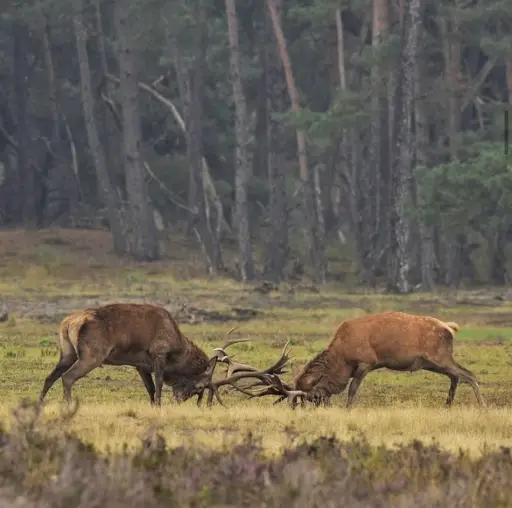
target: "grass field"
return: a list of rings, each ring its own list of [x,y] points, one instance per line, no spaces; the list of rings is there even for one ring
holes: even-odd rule
[[[174,405],[166,388],[163,408],[150,408],[144,388],[133,367],[102,367],[74,385],[73,394],[81,401],[78,413],[65,427],[102,454],[137,449],[149,428],[158,432],[171,447],[183,446],[216,452],[241,443],[249,432],[260,441],[264,456],[275,458],[295,443],[312,441],[323,436],[334,436],[343,441],[363,436],[370,444],[392,446],[417,440],[429,445],[434,439],[444,450],[466,450],[473,458],[512,444],[512,303],[503,289],[491,288],[469,291],[443,291],[436,295],[424,293],[403,297],[351,290],[335,284],[320,289],[304,285],[285,284],[267,294],[258,291],[258,285],[243,284],[227,279],[205,279],[201,274],[201,256],[185,241],[175,247],[173,259],[151,264],[122,262],[110,253],[110,242],[104,232],[50,231],[34,233],[0,232],[0,300],[9,317],[0,324],[0,370],[2,377],[0,400],[0,420],[8,429],[13,424],[12,411],[24,397],[36,399],[45,377],[57,362],[56,340],[59,321],[69,312],[89,306],[118,301],[143,301],[165,305],[177,318],[183,331],[208,352],[221,344],[227,331],[238,324],[233,336],[251,338],[250,342],[233,345],[231,351],[237,360],[264,367],[276,360],[286,340],[290,339],[294,357],[286,379],[291,380],[305,362],[325,346],[336,326],[347,317],[392,309],[430,315],[456,322],[462,327],[456,338],[455,359],[476,374],[488,407],[479,411],[471,387],[461,383],[452,410],[443,408],[450,382],[443,376],[425,372],[407,373],[384,371],[371,373],[363,382],[353,411],[345,411],[346,392],[333,400],[334,408],[289,410],[285,405],[272,406],[272,398],[246,401],[243,395],[228,393],[223,398],[229,407],[197,408],[193,400],[181,405]],[[55,422],[61,410],[62,386],[58,382],[49,393],[40,422]]]

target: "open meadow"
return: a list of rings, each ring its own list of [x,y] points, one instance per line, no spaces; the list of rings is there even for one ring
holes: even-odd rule
[[[228,279],[207,279],[203,276],[200,253],[183,239],[170,260],[148,264],[122,261],[110,254],[110,240],[104,232],[48,230],[30,233],[20,231],[0,232],[0,316],[5,313],[0,324],[0,420],[6,429],[0,469],[5,473],[8,450],[29,461],[8,470],[26,488],[43,488],[49,506],[56,506],[57,487],[47,484],[48,474],[62,484],[61,463],[94,451],[75,447],[71,458],[60,452],[77,438],[94,449],[96,462],[115,455],[119,459],[113,477],[129,476],[123,481],[133,489],[133,507],[142,496],[135,486],[152,467],[172,476],[166,489],[174,490],[175,506],[242,506],[241,499],[254,501],[258,485],[272,493],[262,506],[313,506],[308,496],[327,481],[326,464],[348,479],[356,470],[376,470],[349,485],[325,488],[325,500],[344,499],[356,506],[358,484],[378,507],[393,498],[396,506],[408,506],[412,498],[418,506],[443,506],[448,494],[464,506],[508,506],[509,494],[498,483],[512,472],[512,460],[504,447],[512,446],[512,296],[503,289],[487,288],[469,291],[441,291],[435,295],[420,293],[403,297],[351,290],[336,284],[318,288],[303,283],[285,284],[266,292],[260,284],[244,284]],[[225,409],[215,403],[212,409],[195,407],[195,399],[180,405],[172,404],[169,388],[165,387],[162,408],[151,407],[139,376],[132,367],[101,367],[76,383],[72,393],[81,403],[74,417],[66,421],[60,381],[50,391],[35,431],[21,418],[13,419],[13,411],[25,397],[35,401],[44,380],[59,359],[56,344],[59,321],[69,312],[91,306],[121,301],[144,302],[165,305],[176,317],[183,331],[210,355],[233,326],[239,326],[231,336],[251,338],[250,342],[235,344],[229,350],[236,360],[266,368],[277,359],[288,338],[292,349],[291,371],[283,377],[290,381],[304,364],[327,344],[336,326],[347,317],[391,310],[431,315],[460,325],[453,357],[476,374],[488,408],[478,409],[470,385],[460,384],[452,410],[444,409],[450,381],[444,376],[423,371],[412,373],[384,371],[371,372],[361,385],[353,410],[345,410],[347,391],[333,399],[333,408],[292,410],[284,404],[272,406],[272,396],[248,401],[243,395],[224,390]],[[234,475],[254,487],[234,487],[220,495],[211,476],[186,487],[179,475],[201,475],[201,466],[214,470],[228,455],[234,462],[221,473],[235,483]],[[52,459],[31,459],[27,443],[37,435],[57,448]],[[160,437],[174,450],[174,473],[156,459]],[[312,449],[339,447],[342,453],[324,460],[312,458]],[[290,492],[275,494],[273,473],[290,479]],[[109,506],[127,506],[120,487],[115,501],[107,484]],[[78,476],[101,475],[76,465]],[[391,470],[402,477],[403,487],[394,485]],[[141,455],[143,441],[151,449],[150,458]],[[6,499],[15,499],[12,489],[0,491]],[[251,472],[241,464],[241,457],[248,457]],[[20,506],[34,506],[27,500],[18,500]],[[157,503],[159,485],[151,495]],[[145,507],[153,502],[145,492]],[[401,448],[415,440],[424,443]],[[184,457],[189,449],[196,459]],[[216,375],[223,375],[225,367],[220,366]],[[454,474],[460,483],[450,483]]]

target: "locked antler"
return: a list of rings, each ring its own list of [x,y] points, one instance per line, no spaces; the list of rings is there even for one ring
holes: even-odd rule
[[[278,376],[284,372],[284,368],[290,358],[287,348],[290,341],[289,339],[283,348],[281,356],[274,365],[264,370],[259,371],[257,370],[245,371],[230,375],[225,378],[218,381],[211,380],[205,388],[209,390],[207,405],[211,406],[214,395],[221,405],[224,405],[220,397],[219,388],[223,386],[230,386],[250,397],[257,396],[246,388],[241,387],[236,383],[243,379],[253,378],[257,379],[265,385],[271,385],[283,388],[280,390],[286,390]],[[198,406],[203,396],[204,389],[198,396]],[[281,392],[278,394],[282,395],[285,394]],[[248,366],[252,369],[254,367]]]

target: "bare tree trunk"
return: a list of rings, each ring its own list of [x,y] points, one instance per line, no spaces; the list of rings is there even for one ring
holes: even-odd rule
[[[410,182],[413,157],[412,130],[411,122],[414,94],[415,72],[415,63],[421,18],[420,7],[420,0],[405,0],[404,21],[402,31],[402,50],[396,90],[395,133],[395,147],[394,162],[392,170],[392,190],[391,239],[389,265],[392,269],[388,276],[388,291],[394,291],[402,294],[410,291],[409,273],[411,267],[410,250],[410,238],[411,234],[409,214],[411,210],[411,191]]]
[[[272,44],[272,29],[270,19],[266,18],[266,32],[268,36],[266,44],[265,63],[265,76],[267,131],[268,157],[267,161],[270,198],[270,232],[265,257],[263,274],[265,279],[274,282],[280,282],[284,277],[284,271],[289,254],[288,233],[288,226],[289,216],[286,186],[286,173],[284,168],[282,140],[283,136],[283,127],[271,114],[275,112],[282,112],[285,92],[283,88],[279,63],[279,56],[275,44]],[[280,9],[281,0],[278,0],[277,9]]]
[[[456,158],[458,149],[458,139],[460,115],[459,106],[459,88],[458,84],[459,80],[461,51],[458,31],[458,21],[455,13],[450,13],[444,21],[443,26],[444,32],[443,36],[444,40],[445,72],[445,76],[447,89],[448,124],[448,129],[450,152],[451,158]]]
[[[157,232],[152,212],[149,206],[147,185],[144,179],[144,173],[140,150],[141,146],[141,134],[138,101],[138,81],[136,61],[137,57],[134,47],[133,36],[129,11],[125,3],[118,0],[115,7],[115,20],[118,43],[118,50],[122,112],[124,159],[124,165],[126,177],[126,187],[130,208],[130,227],[128,247],[128,253],[136,259],[141,260],[156,260],[159,256],[159,249]]]
[[[320,228],[319,211],[316,205],[313,171],[309,168],[306,149],[306,139],[304,131],[298,128],[296,132],[300,173],[303,201],[303,210],[304,218],[307,224],[306,231],[306,241],[314,271],[316,283],[324,283],[326,274],[326,261],[324,251],[324,240]],[[300,106],[298,92],[296,87],[286,42],[277,10],[275,0],[267,0],[267,4],[279,50],[280,56],[284,70],[292,108],[295,113],[300,113]]]
[[[246,102],[243,90],[241,75],[240,56],[238,36],[238,20],[236,10],[235,0],[226,0],[226,9],[228,24],[228,33],[230,49],[230,67],[236,113],[235,115],[236,153],[235,194],[235,227],[237,236],[241,277],[243,281],[254,279],[254,267],[251,246],[247,191],[251,173],[251,168],[248,150],[249,139]]]
[[[35,170],[30,160],[30,132],[27,109],[28,105],[28,45],[29,31],[27,25],[20,21],[13,24],[13,37],[14,41],[13,48],[15,96],[15,105],[17,125],[17,159],[18,177],[20,185],[20,192],[19,199],[21,204],[20,209],[22,219],[25,227],[30,228],[35,228],[37,223],[36,194],[36,179]]]
[[[446,104],[448,119],[448,125],[449,155],[451,159],[456,159],[458,151],[458,138],[460,117],[459,102],[458,80],[460,69],[460,43],[458,40],[458,25],[455,12],[452,11],[446,14],[440,25],[442,29],[442,37],[444,56],[444,73],[446,92]],[[449,285],[459,284],[461,278],[456,272],[459,268],[456,263],[449,261],[458,258],[460,247],[460,242],[456,242],[453,237],[448,237],[443,239],[446,244],[446,248],[448,252],[446,258],[448,262],[446,275]]]
[[[126,249],[124,230],[123,215],[113,191],[106,164],[104,150],[99,138],[94,112],[94,99],[91,87],[91,76],[86,45],[86,32],[83,22],[83,0],[73,0],[73,19],[77,48],[77,54],[80,72],[80,81],[82,105],[89,147],[94,161],[100,194],[106,205],[110,231],[112,235],[114,249],[117,254],[125,253]]]
[[[379,62],[372,67],[372,117],[370,155],[363,180],[362,196],[363,200],[363,225],[365,250],[363,261],[363,280],[374,286],[377,269],[381,262],[389,242],[388,225],[389,209],[389,155],[387,82],[385,69]],[[373,50],[377,55],[389,31],[389,9],[388,0],[373,0],[372,42]]]
[[[425,93],[424,78],[423,74],[424,68],[421,57],[417,56],[415,68],[415,105],[414,110],[416,142],[415,146],[416,150],[416,164],[423,167],[427,172],[431,162],[428,150],[429,144],[429,139],[428,118],[425,101],[422,96]],[[434,264],[435,256],[433,240],[434,236],[433,224],[420,217],[418,221],[421,247],[419,257],[421,286],[424,290],[435,291],[434,276]],[[421,209],[423,203],[421,189],[417,189],[418,203]],[[423,40],[423,29],[420,29],[420,40]]]
[[[101,132],[104,140],[103,144],[106,163],[114,191],[120,195],[122,195],[121,191],[124,187],[123,170],[117,162],[116,158],[112,155],[115,153],[113,140],[117,139],[116,132],[118,132],[112,115],[109,115],[106,107],[102,107],[98,112]],[[101,11],[101,0],[94,0],[95,18],[95,27],[97,31],[97,42],[101,65],[101,70],[104,76],[109,75],[109,70],[103,23],[103,19]],[[105,92],[109,96],[110,81],[105,82]]]
[[[341,189],[345,182],[347,189],[346,197],[348,202],[346,208],[348,211],[350,225],[356,240],[357,249],[360,259],[363,260],[364,246],[364,240],[361,231],[361,215],[358,208],[358,201],[359,191],[357,183],[357,169],[358,163],[356,131],[352,128],[342,130],[341,150],[340,159],[337,172],[335,206],[337,210],[338,221],[340,222],[340,216],[342,212]],[[345,59],[345,47],[343,19],[341,13],[341,9],[337,8],[335,12],[335,16],[337,39],[337,46],[338,68],[340,87],[343,91],[347,90],[347,77]],[[338,231],[339,237],[343,234],[341,228]]]
[[[205,0],[195,0],[197,23],[194,30],[194,54],[190,72],[186,66],[177,38],[172,38],[175,66],[185,122],[184,134],[186,139],[187,155],[190,166],[189,195],[189,208],[194,211],[191,217],[191,226],[201,246],[205,259],[205,267],[208,274],[213,275],[217,274],[224,269],[220,244],[220,225],[223,217],[214,217],[222,214],[222,207],[210,207],[205,186],[209,183],[206,178],[203,157],[203,140],[201,123],[203,114],[202,99],[202,90],[204,77],[203,70],[206,51],[206,9]],[[213,188],[211,198],[215,201],[217,197]]]

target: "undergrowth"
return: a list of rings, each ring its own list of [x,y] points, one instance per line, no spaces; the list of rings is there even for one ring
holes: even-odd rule
[[[162,436],[150,429],[143,435],[136,450],[100,455],[93,448],[65,430],[76,413],[62,415],[50,422],[43,424],[39,421],[37,407],[25,400],[14,412],[14,422],[9,431],[0,431],[0,506],[71,508],[91,508],[101,506],[116,508],[171,506],[190,507],[216,506],[307,507],[323,506],[372,507],[499,507],[512,505],[512,459],[509,447],[486,453],[476,460],[463,453],[455,454],[442,450],[435,444],[427,446],[417,440],[393,449],[373,446],[362,436],[342,442],[330,437],[320,437],[310,444],[298,443],[287,448],[277,459],[265,457],[260,442],[249,433],[239,445],[214,451],[197,447],[169,447]]]

